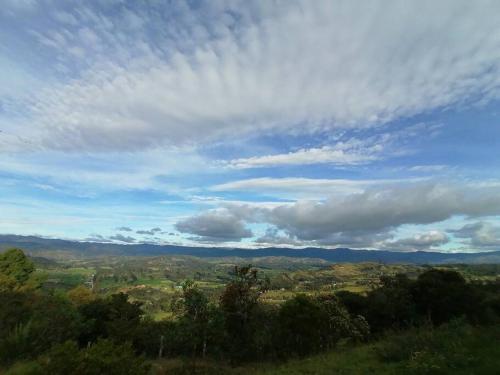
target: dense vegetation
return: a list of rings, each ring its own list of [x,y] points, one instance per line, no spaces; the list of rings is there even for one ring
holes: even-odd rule
[[[466,349],[473,331],[483,326],[492,326],[500,322],[500,285],[499,281],[483,282],[469,282],[456,271],[430,268],[411,280],[407,275],[381,276],[378,284],[362,294],[346,291],[312,294],[297,294],[280,304],[262,303],[272,282],[252,267],[235,267],[221,293],[214,299],[190,280],[184,282],[177,298],[172,300],[173,319],[154,320],[146,316],[140,302],[131,300],[123,293],[100,295],[82,285],[67,291],[42,288],[33,263],[21,250],[13,249],[0,255],[0,365],[11,374],[149,374],[151,360],[159,358],[184,358],[184,371],[191,372],[207,361],[213,360],[233,366],[264,361],[281,361],[349,347],[362,342],[375,342],[373,354],[384,363],[400,363],[413,359],[407,369],[419,373],[450,370],[455,366],[462,367],[474,364],[475,357]],[[384,337],[391,332],[390,340]]]

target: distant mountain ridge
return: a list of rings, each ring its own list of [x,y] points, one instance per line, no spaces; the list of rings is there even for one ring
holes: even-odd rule
[[[140,244],[125,245],[109,243],[83,242],[55,239],[50,239],[33,236],[0,235],[0,251],[13,247],[18,247],[26,251],[33,256],[59,253],[79,257],[120,256],[149,256],[172,255],[187,255],[205,258],[210,257],[237,257],[244,258],[267,257],[285,257],[322,259],[330,262],[339,263],[377,262],[390,263],[436,264],[445,263],[500,263],[500,251],[475,253],[448,253],[419,251],[411,252],[401,252],[382,250],[354,250],[347,248],[326,249],[322,248],[305,248],[301,249],[272,247],[256,249],[209,247],[195,247],[168,245]]]

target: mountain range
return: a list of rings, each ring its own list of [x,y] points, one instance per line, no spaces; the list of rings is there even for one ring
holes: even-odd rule
[[[500,251],[472,253],[449,253],[424,251],[404,252],[381,250],[355,250],[347,248],[339,248],[331,249],[310,247],[301,249],[293,248],[270,247],[257,249],[209,247],[194,247],[170,245],[142,244],[126,244],[87,242],[43,238],[34,236],[0,235],[0,251],[14,247],[21,248],[29,254],[35,256],[64,257],[93,258],[103,256],[150,256],[173,255],[185,255],[206,258],[210,257],[214,258],[233,257],[245,258],[272,257],[314,258],[336,263],[349,262],[355,263],[366,262],[429,264],[452,263],[500,263]]]

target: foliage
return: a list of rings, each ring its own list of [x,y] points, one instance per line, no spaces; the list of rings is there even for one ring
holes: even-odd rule
[[[471,336],[472,328],[466,325],[463,320],[454,320],[437,330],[430,327],[422,327],[413,329],[393,336],[377,348],[377,353],[382,360],[390,362],[398,362],[405,361],[409,371],[419,374],[434,373],[449,373],[463,367],[468,367],[478,361],[468,350],[466,340]]]
[[[334,349],[338,351],[360,343],[389,336],[374,346],[378,349],[368,358],[389,368],[397,368],[406,373],[436,373],[472,367],[482,356],[471,349],[474,325],[494,324],[500,322],[500,282],[481,280],[468,281],[454,270],[429,268],[413,279],[401,274],[385,275],[364,294],[323,289],[314,294],[288,293],[286,301],[277,303],[264,300],[269,293],[269,280],[251,266],[235,267],[224,289],[215,294],[207,290],[205,281],[185,281],[175,294],[174,315],[168,320],[155,321],[145,314],[145,305],[124,293],[92,292],[81,285],[68,291],[31,288],[34,271],[28,258],[16,249],[2,255],[0,278],[0,365],[10,366],[9,373],[56,374],[147,373],[146,359],[183,357],[185,365],[182,371],[194,372],[215,358],[222,364],[237,364],[308,356]],[[136,295],[149,293],[149,289],[141,284],[128,290]],[[365,272],[378,272],[381,266],[363,265]],[[144,273],[138,267],[133,273],[140,282],[144,281]],[[352,266],[336,267],[343,272],[352,272]]]
[[[143,358],[136,356],[130,343],[121,344],[117,344],[110,340],[101,339],[85,351],[82,374],[95,375],[103,374],[112,375],[136,375],[147,374],[149,371],[149,367]]]
[[[39,286],[36,281],[32,276],[35,269],[34,263],[26,256],[22,250],[14,248],[15,249],[10,249],[0,254],[0,291],[12,290],[17,288],[28,287],[35,288]]]
[[[415,301],[420,314],[425,315],[430,322],[440,324],[450,320],[451,318],[466,314],[470,311],[469,307],[476,302],[474,296],[466,283],[465,279],[457,272],[444,270],[432,269],[419,276],[415,284],[413,292]]]
[[[393,329],[399,329],[408,327],[413,325],[417,319],[416,308],[413,298],[411,289],[413,284],[405,275],[398,274],[393,277],[385,276],[381,277],[381,286],[373,290],[368,293],[365,308],[360,314],[366,316],[374,332],[380,332],[388,328]]]
[[[19,325],[27,322],[31,313],[30,304],[31,295],[27,293],[23,293],[16,291],[0,291],[0,339],[7,336],[9,332]]]
[[[33,272],[35,268],[33,262],[29,260],[22,250],[18,249],[10,249],[0,255],[0,273],[11,277],[15,279],[17,283],[21,284],[25,283]]]
[[[66,341],[66,342],[54,345],[52,348],[41,356],[38,361],[45,372],[49,374],[56,375],[76,374],[81,371],[82,363],[85,357],[83,351],[81,351],[75,341]]]
[[[243,267],[235,267],[232,280],[227,284],[225,289],[220,298],[220,306],[224,314],[227,346],[226,350],[233,361],[239,361],[250,358],[254,347],[252,325],[255,310],[258,305],[258,300],[261,294],[267,289],[268,281],[259,279],[257,271],[250,266]]]
[[[5,375],[42,375],[46,374],[43,369],[38,362],[34,361],[29,361],[27,362],[19,362],[9,368]]]
[[[31,341],[31,322],[24,324],[19,324],[0,340],[0,363],[9,364],[17,360],[30,357],[30,355],[33,351],[33,347]]]
[[[140,303],[134,302],[129,302],[126,294],[121,293],[112,295],[106,299],[97,299],[90,302],[79,307],[79,311],[85,323],[80,335],[80,342],[84,345],[89,342],[95,342],[99,337],[106,338],[112,338],[118,341],[126,341],[133,337],[140,324],[143,313],[140,307]]]
[[[322,347],[322,335],[326,328],[326,323],[328,320],[328,316],[317,300],[305,295],[299,295],[294,298],[284,303],[279,312],[279,329],[283,353],[297,354],[301,356],[317,352]]]
[[[125,374],[135,375],[148,374],[149,368],[143,357],[136,356],[130,344],[131,343],[117,344],[110,340],[101,339],[88,348],[80,350],[75,342],[69,341],[55,346],[42,356],[38,360],[45,373],[53,375],[64,375],[68,374],[83,375],[114,374],[118,375]]]
[[[323,296],[316,298],[304,295],[299,295],[284,303],[279,312],[279,333],[281,350],[288,355],[293,354],[302,356],[333,348],[342,338],[349,338],[362,341],[368,337],[370,328],[362,316],[351,317],[346,309],[340,302],[338,298],[332,295]]]
[[[32,295],[29,301],[31,310],[28,315],[28,319],[24,321],[20,320],[18,324],[6,335],[0,339],[0,362],[7,363],[22,358],[32,358],[41,353],[53,344],[76,338],[80,328],[80,324],[79,317],[76,311],[67,300],[62,297],[56,296],[46,296]]]
[[[82,285],[81,285],[72,289],[67,292],[67,296],[72,303],[76,306],[81,306],[89,303],[95,300],[96,299],[96,295],[88,288]]]
[[[200,356],[205,357],[208,352],[215,354],[219,352],[223,337],[224,322],[222,314],[219,308],[210,303],[207,297],[196,285],[193,281],[187,280],[182,287],[182,297],[179,302],[179,307],[178,309],[180,313],[179,328],[183,341],[182,343],[192,357]]]

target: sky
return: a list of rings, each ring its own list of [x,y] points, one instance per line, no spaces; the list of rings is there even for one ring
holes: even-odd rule
[[[199,246],[258,247],[276,246],[299,247],[311,246],[408,251],[474,252],[500,250],[500,1],[425,0],[411,1],[162,1],[91,0],[87,1],[29,0],[3,0],[0,5],[0,233],[103,242],[175,244]]]

